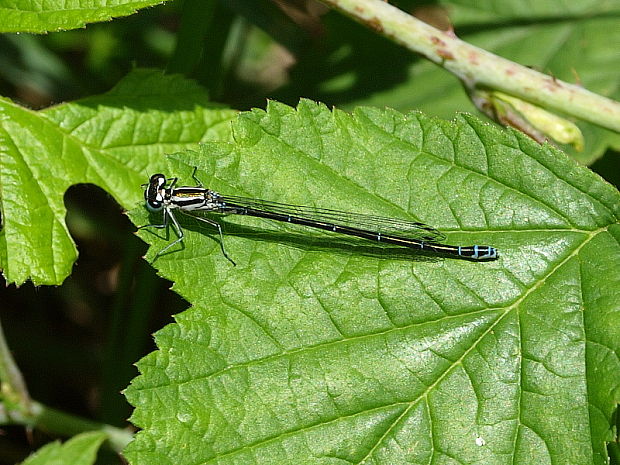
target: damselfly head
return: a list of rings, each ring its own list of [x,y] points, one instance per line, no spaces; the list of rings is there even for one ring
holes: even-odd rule
[[[162,210],[164,205],[163,203],[164,197],[161,191],[162,191],[166,183],[166,177],[162,174],[155,174],[152,175],[146,188],[144,194],[147,209],[151,212],[157,212]]]

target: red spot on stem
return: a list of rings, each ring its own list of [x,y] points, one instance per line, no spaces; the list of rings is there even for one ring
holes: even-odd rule
[[[436,36],[431,36],[430,39],[433,44],[445,47],[446,44],[445,43],[443,40]]]
[[[454,60],[454,56],[450,51],[443,49],[439,48],[441,49],[437,49],[437,53],[442,59],[447,60]]]

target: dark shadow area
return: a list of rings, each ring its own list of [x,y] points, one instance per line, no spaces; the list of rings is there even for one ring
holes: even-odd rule
[[[306,47],[297,56],[297,63],[290,71],[290,84],[273,92],[273,98],[293,106],[297,104],[300,95],[324,103],[329,106],[343,104],[377,92],[392,88],[408,80],[410,66],[420,58],[404,48],[379,35],[369,33],[367,28],[340,14],[332,11],[322,18],[324,28],[322,34],[309,40]],[[264,102],[257,100],[247,102],[243,106],[263,106]]]
[[[64,199],[68,210],[67,222],[80,254],[73,272],[60,287],[36,286],[29,282],[18,288],[11,286],[0,287],[1,316],[6,338],[32,398],[49,406],[71,414],[121,427],[128,426],[127,419],[132,410],[121,392],[138,373],[133,363],[156,348],[150,334],[172,321],[172,315],[185,309],[189,305],[169,290],[170,284],[157,276],[154,269],[141,258],[148,247],[133,233],[135,229],[114,200],[104,191],[94,185],[80,185],[69,188]],[[15,463],[55,437],[37,428],[30,437],[22,426],[4,428],[0,440],[0,449]]]
[[[603,156],[590,166],[591,169],[602,177],[607,181],[616,187],[620,186],[620,153],[609,149]]]

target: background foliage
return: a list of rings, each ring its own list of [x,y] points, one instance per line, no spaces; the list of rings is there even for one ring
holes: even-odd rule
[[[450,124],[424,115],[453,119],[459,111],[476,112],[455,77],[318,3],[254,1],[81,4],[77,10],[37,10],[22,1],[1,7],[0,68],[1,160],[2,242],[0,262],[8,287],[1,291],[3,328],[33,400],[104,425],[125,427],[127,417],[145,430],[126,452],[132,463],[258,462],[342,461],[388,463],[427,459],[501,461],[502,453],[517,462],[603,463],[608,452],[615,459],[611,425],[618,396],[618,191],[553,149],[462,115]],[[424,220],[447,231],[450,243],[488,242],[501,248],[502,261],[487,264],[447,261],[413,261],[396,254],[387,260],[357,243],[340,242],[251,221],[226,220],[226,245],[240,265],[230,269],[212,233],[184,218],[188,236],[185,250],[154,263],[161,276],[175,282],[174,293],[141,257],[147,250],[122,210],[138,225],[148,221],[138,186],[153,172],[179,173],[185,183],[193,183],[187,164],[200,166],[204,183],[223,191],[298,203],[325,192],[342,208]],[[395,2],[399,7],[441,27],[451,21],[459,37],[494,53],[619,100],[620,3],[615,2],[539,3],[503,2]],[[73,416],[24,432],[35,420],[11,416],[12,399],[5,396],[0,411],[5,434],[0,437],[0,463],[15,463],[49,441],[77,433]],[[583,152],[561,148],[617,186],[619,134],[578,121],[587,141]],[[87,432],[62,445],[49,443],[26,463],[77,463],[76,454],[91,464],[104,436]],[[347,115],[307,101],[297,106],[301,96],[349,111],[362,104],[377,106]],[[132,364],[148,353],[128,394],[135,411],[120,393],[137,374]],[[120,463],[106,446],[99,451],[99,463]],[[166,242],[147,231],[139,236],[159,249]],[[150,336],[191,304],[191,308],[157,334],[157,352]],[[266,108],[236,118],[236,110]],[[265,104],[267,97],[296,107]]]

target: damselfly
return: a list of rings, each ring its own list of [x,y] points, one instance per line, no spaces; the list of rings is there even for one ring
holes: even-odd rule
[[[155,174],[151,176],[144,193],[147,209],[151,212],[163,212],[163,223],[146,225],[141,227],[167,228],[171,221],[179,237],[158,252],[155,258],[183,240],[184,233],[173,213],[174,208],[184,212],[210,212],[251,216],[295,224],[394,245],[473,260],[490,260],[499,258],[498,252],[494,247],[477,245],[467,246],[457,246],[441,244],[445,237],[441,232],[423,223],[314,207],[291,205],[244,197],[223,195],[204,187],[196,177],[194,168],[193,177],[198,186],[176,186],[177,178],[167,178],[162,174]],[[192,215],[197,219],[205,222],[216,228],[220,236],[220,245],[224,256],[234,264],[225,250],[221,225],[215,221],[204,217]]]

